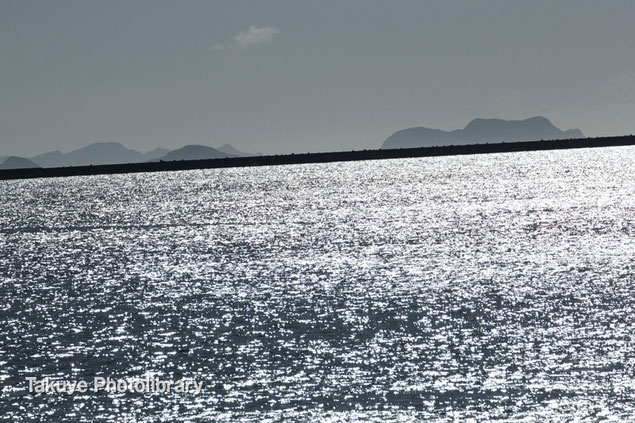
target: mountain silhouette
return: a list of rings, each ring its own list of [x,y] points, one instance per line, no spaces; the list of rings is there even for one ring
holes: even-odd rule
[[[236,155],[225,153],[211,147],[200,145],[188,145],[179,149],[172,151],[159,159],[165,161],[188,160],[196,160],[222,158],[233,157]]]
[[[121,144],[116,142],[104,142],[102,143],[95,143],[71,152],[64,155],[63,160],[65,166],[97,165],[106,164],[127,163],[140,162],[144,160],[142,153],[127,148]]]
[[[421,127],[410,128],[398,131],[393,134],[384,141],[381,149],[407,148],[484,143],[565,139],[585,137],[581,130],[575,129],[563,131],[554,126],[549,120],[543,117],[534,117],[526,120],[507,121],[500,119],[476,119],[472,121],[462,130],[446,131]]]
[[[64,154],[57,150],[52,152],[41,154],[30,158],[30,160],[36,163],[42,167],[56,167],[63,166],[63,162]]]
[[[260,156],[263,154],[259,152],[257,153],[250,153],[239,150],[228,144],[225,144],[221,146],[216,148],[220,152],[228,154],[239,157],[243,157]]]
[[[189,160],[234,157],[245,157],[261,155],[261,153],[249,153],[241,151],[228,144],[223,145],[217,149],[200,145],[189,145],[173,151],[163,148],[156,148],[145,153],[130,149],[117,142],[102,142],[92,144],[65,154],[57,150],[32,157],[22,163],[26,166],[47,168],[56,167],[79,166],[111,164],[142,163],[163,160],[169,161],[174,160]],[[13,166],[20,166],[20,162],[12,158]],[[5,156],[0,157],[0,163],[4,163],[9,157]]]
[[[120,143],[114,142],[104,142],[91,144],[85,147],[64,154],[59,151],[55,151],[38,155],[29,159],[42,167],[52,167],[75,166],[127,163],[134,163],[145,162],[159,158],[171,151],[163,148],[157,148],[146,153],[142,153],[124,146]]]
[[[28,159],[20,157],[14,156],[8,156],[0,165],[0,169],[10,169],[33,168],[39,168],[40,166],[36,163]]]

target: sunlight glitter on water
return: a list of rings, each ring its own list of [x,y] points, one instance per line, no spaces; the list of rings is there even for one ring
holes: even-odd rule
[[[181,172],[2,182],[0,186],[0,308],[1,414],[12,420],[101,421],[432,421],[557,421],[609,419],[628,420],[633,414],[635,363],[634,334],[635,148],[617,148]],[[150,373],[170,379],[188,377],[205,382],[201,395],[120,395],[46,396],[28,393],[25,376],[87,379],[94,376],[129,377]]]

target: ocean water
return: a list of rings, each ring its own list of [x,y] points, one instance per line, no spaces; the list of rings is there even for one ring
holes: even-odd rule
[[[508,421],[512,422],[635,421],[635,147],[598,149],[122,175],[0,182],[0,421],[132,422],[423,421]],[[149,376],[169,380],[188,378],[204,383],[201,393],[114,392],[30,393],[27,377],[91,381],[94,377],[131,378]]]

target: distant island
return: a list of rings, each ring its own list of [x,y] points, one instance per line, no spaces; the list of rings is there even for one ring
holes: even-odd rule
[[[579,139],[585,137],[580,129],[560,130],[547,119],[539,116],[524,120],[474,119],[463,129],[447,131],[422,127],[409,128],[395,132],[383,142],[381,149],[417,148],[426,147],[540,140]],[[100,142],[66,153],[54,151],[27,158],[19,157],[0,157],[0,169],[14,169],[39,167],[47,168],[108,165],[169,161],[218,159],[225,158],[262,156],[262,154],[244,152],[228,144],[223,145],[216,148],[202,145],[188,145],[175,150],[157,148],[144,153],[126,147],[118,142]]]
[[[217,158],[240,157],[247,157],[260,155],[260,153],[247,153],[239,150],[228,144],[223,145],[217,148],[199,145],[188,145],[172,151],[164,148],[156,148],[145,153],[130,149],[117,142],[101,142],[92,144],[65,154],[59,151],[54,151],[27,158],[14,156],[6,157],[0,157],[0,169],[38,168],[37,167],[47,168],[108,165],[113,164],[121,164],[142,163],[156,161],[189,160],[199,160]]]
[[[464,129],[449,131],[419,127],[398,131],[386,139],[380,149],[370,150],[278,155],[263,155],[259,153],[246,153],[226,144],[216,148],[202,145],[188,145],[172,151],[160,147],[144,153],[128,148],[117,142],[96,143],[65,154],[55,151],[28,158],[14,157],[0,157],[0,180],[8,179],[161,171],[232,167],[311,163],[399,158],[546,150],[634,145],[634,136],[585,138],[580,129],[560,130],[544,117],[534,117],[526,120],[508,121],[497,119],[474,119]]]
[[[201,145],[188,145],[170,152],[155,161],[164,161],[187,160],[194,160],[211,159],[233,157],[239,157],[239,154],[232,154],[224,152],[219,149]]]
[[[10,156],[3,159],[1,164],[0,162],[0,170],[24,169],[33,168],[41,168],[38,164],[30,160],[20,157],[14,156]]]
[[[556,140],[489,143],[412,148],[382,149],[277,155],[217,158],[197,160],[175,160],[165,161],[161,160],[140,163],[48,168],[28,168],[0,170],[0,180],[112,174],[144,172],[155,172],[223,168],[301,164],[409,158],[518,152],[629,146],[635,145],[635,135],[625,136]]]
[[[472,120],[464,129],[448,131],[423,127],[416,127],[397,131],[386,139],[381,147],[383,149],[410,148],[487,143],[541,140],[578,139],[585,137],[580,129],[574,129],[563,131],[554,126],[548,119],[539,116],[523,120],[481,119]]]

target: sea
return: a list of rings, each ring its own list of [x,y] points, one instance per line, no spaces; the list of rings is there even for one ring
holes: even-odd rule
[[[605,148],[169,172],[0,181],[0,421],[15,422],[483,422],[635,422],[635,147]],[[193,381],[202,385],[200,392],[101,389],[81,392],[35,391],[41,381],[90,384],[108,378],[115,380]]]

